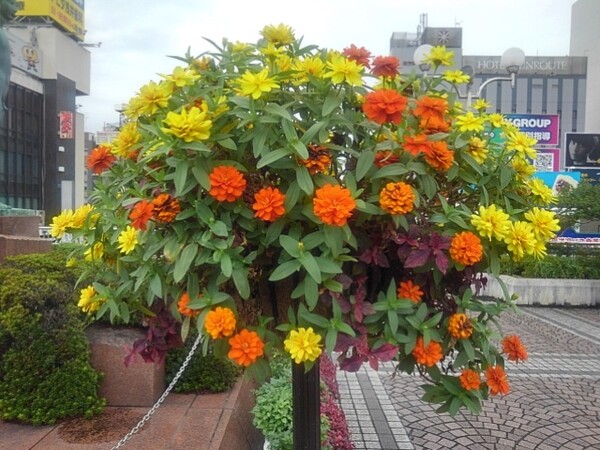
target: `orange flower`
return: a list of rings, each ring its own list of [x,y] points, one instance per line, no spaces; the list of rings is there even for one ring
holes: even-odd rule
[[[372,72],[375,76],[382,77],[387,77],[394,78],[398,73],[400,62],[397,57],[393,56],[376,56],[373,61],[373,67]]]
[[[397,294],[399,298],[403,298],[408,299],[416,303],[420,301],[424,293],[419,285],[413,283],[412,279],[407,281],[404,281],[399,283],[397,290]]]
[[[517,362],[521,361],[525,361],[528,359],[528,355],[527,351],[525,347],[518,336],[514,335],[507,335],[502,341],[502,352],[508,355],[508,360]]]
[[[464,369],[461,374],[459,378],[461,386],[466,390],[477,390],[480,388],[481,382],[480,378],[479,373],[471,369]]]
[[[218,166],[211,172],[209,176],[211,188],[210,187],[209,193],[211,196],[219,201],[233,202],[241,197],[246,186],[246,181],[242,173],[232,166]]]
[[[431,142],[429,141],[426,134],[418,134],[414,136],[405,136],[403,146],[404,150],[415,156],[416,156],[420,153],[425,153],[429,150]]]
[[[264,344],[256,332],[243,329],[242,331],[228,340],[231,347],[230,351],[228,353],[228,357],[240,365],[247,367],[263,355]]]
[[[399,157],[390,150],[383,150],[381,151],[377,151],[375,155],[375,159],[374,164],[378,167],[383,167],[387,165],[399,162]]]
[[[215,309],[210,311],[206,316],[204,326],[208,334],[214,339],[218,339],[232,335],[235,330],[236,324],[236,319],[232,310],[228,308],[216,307]]]
[[[336,185],[327,184],[315,192],[315,196],[313,200],[314,214],[326,224],[340,227],[345,225],[352,212],[355,208],[356,204],[349,190]]]
[[[487,384],[489,388],[492,395],[500,394],[505,395],[509,393],[510,387],[508,382],[508,378],[504,370],[501,366],[495,366],[491,367],[488,367],[485,372]]]
[[[91,150],[86,160],[86,165],[88,169],[92,170],[93,173],[98,174],[108,169],[112,165],[116,158],[109,147],[103,146],[101,145]]]
[[[284,205],[285,197],[278,188],[267,187],[262,189],[255,194],[255,202],[252,207],[255,211],[255,216],[265,221],[272,222],[276,220],[285,213],[285,209]]]
[[[454,161],[454,153],[450,150],[449,150],[445,141],[432,141],[429,148],[425,154],[425,159],[427,163],[437,171],[447,171],[452,165]]]
[[[432,117],[428,119],[421,119],[419,127],[427,134],[441,133],[448,132],[450,128],[450,123],[446,120]]]
[[[369,59],[371,54],[368,50],[363,47],[358,48],[352,43],[351,46],[343,50],[343,55],[345,55],[348,59],[364,66],[367,68],[370,68]]]
[[[132,225],[135,229],[142,230],[146,230],[147,222],[151,219],[153,215],[154,205],[146,200],[141,200],[135,204],[131,212],[130,211],[129,217],[132,221]]]
[[[403,182],[390,182],[384,187],[380,193],[380,200],[379,200],[381,208],[390,214],[395,215],[401,215],[409,212],[413,210],[414,206],[415,195],[411,186]]]
[[[195,317],[200,314],[200,310],[194,310],[189,308],[188,306],[190,302],[190,298],[188,293],[184,292],[181,296],[177,304],[177,307],[180,314],[187,317]]]
[[[416,100],[416,107],[413,112],[413,114],[423,120],[435,119],[440,121],[444,121],[444,116],[448,111],[448,104],[445,98],[423,96],[421,99]]]
[[[450,332],[451,336],[457,339],[467,339],[472,335],[473,331],[473,326],[468,316],[463,313],[456,313],[449,317],[448,326],[448,331]]]
[[[480,238],[469,230],[455,234],[452,238],[449,253],[453,260],[466,266],[472,265],[480,261],[483,256],[483,247]]]
[[[174,198],[169,194],[163,193],[153,199],[152,203],[154,206],[154,216],[157,221],[165,223],[170,223],[174,221],[176,217],[181,211],[181,207],[178,200]]]
[[[402,115],[408,102],[407,98],[401,95],[395,90],[382,89],[370,93],[366,95],[362,108],[367,118],[379,124],[390,123],[399,124],[402,120]]]
[[[440,361],[442,360],[443,356],[442,347],[438,342],[431,340],[426,348],[424,345],[424,341],[422,337],[418,337],[415,347],[412,352],[412,354],[418,364],[422,364],[428,367],[432,367]]]
[[[310,174],[313,175],[320,173],[327,172],[330,166],[332,161],[330,152],[328,148],[323,146],[312,145],[308,145],[309,158],[301,161],[304,166],[308,169]]]

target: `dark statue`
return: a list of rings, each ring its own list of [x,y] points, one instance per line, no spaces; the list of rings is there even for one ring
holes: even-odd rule
[[[11,68],[11,51],[9,42],[5,30],[0,28],[0,123],[2,123],[4,119],[4,115],[7,110],[6,99],[9,88]],[[0,0],[0,27],[4,25],[13,18],[17,9],[16,0]]]

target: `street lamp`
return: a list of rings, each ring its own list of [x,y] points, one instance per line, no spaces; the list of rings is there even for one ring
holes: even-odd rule
[[[487,80],[480,85],[476,93],[471,92],[472,82],[472,76],[475,69],[471,66],[464,66],[461,71],[470,76],[470,80],[467,86],[467,93],[463,95],[457,87],[458,98],[467,99],[467,104],[470,105],[473,99],[480,99],[484,88],[493,82],[507,81],[511,81],[511,88],[515,87],[516,76],[521,66],[525,61],[525,53],[519,48],[513,47],[506,50],[501,57],[500,67],[505,69],[510,76],[504,76],[494,77]],[[426,57],[433,47],[428,44],[423,44],[416,49],[413,56],[414,62],[426,76],[431,67],[430,63],[426,61]]]

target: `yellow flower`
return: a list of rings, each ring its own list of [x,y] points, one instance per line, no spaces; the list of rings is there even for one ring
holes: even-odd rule
[[[65,267],[69,268],[74,267],[77,265],[77,260],[73,257],[72,257],[68,259],[65,265]]]
[[[69,228],[73,228],[74,224],[74,214],[71,209],[67,209],[62,211],[59,215],[53,217],[52,221],[50,225],[50,235],[55,238],[59,239],[62,238]]]
[[[102,242],[95,242],[92,247],[88,248],[84,253],[84,259],[87,261],[97,261],[101,259],[104,253],[104,246]]]
[[[536,237],[541,240],[549,240],[556,236],[556,232],[560,230],[559,220],[555,218],[555,212],[535,207],[524,214],[525,218],[532,224]]]
[[[478,111],[484,111],[491,107],[491,104],[486,101],[485,99],[479,98],[472,104],[472,108]]]
[[[320,355],[322,351],[319,344],[322,338],[321,336],[315,333],[311,326],[307,329],[301,327],[296,330],[291,330],[284,342],[285,349],[289,353],[296,364],[306,361],[315,361]]]
[[[286,45],[292,43],[294,40],[294,34],[293,30],[290,26],[286,25],[280,23],[279,25],[268,25],[264,27],[260,33],[268,42],[278,45]]]
[[[247,70],[238,81],[239,87],[238,91],[241,95],[250,96],[255,100],[261,97],[263,93],[268,92],[275,88],[279,88],[279,84],[269,77],[269,73],[268,69],[264,69],[257,73],[253,73]]]
[[[198,107],[193,107],[189,110],[183,109],[179,114],[172,111],[168,112],[166,119],[162,121],[168,126],[161,128],[163,132],[173,135],[187,142],[206,140],[210,137],[210,130],[212,126],[212,121],[206,118],[206,112],[202,111]]]
[[[200,77],[197,73],[189,68],[184,68],[179,66],[174,69],[171,75],[161,75],[166,81],[165,85],[171,88],[175,87],[180,88],[193,85]]]
[[[470,76],[465,74],[460,70],[447,70],[442,76],[443,79],[447,81],[452,83],[459,84],[469,83],[470,79]]]
[[[228,49],[233,53],[240,53],[244,54],[249,52],[252,50],[252,46],[250,44],[239,41],[236,41],[236,42],[228,44]]]
[[[536,151],[533,147],[537,142],[537,140],[529,137],[525,134],[521,132],[509,132],[507,135],[507,139],[506,146],[507,150],[512,150],[531,159],[535,159],[537,155]]]
[[[526,184],[531,191],[531,193],[538,197],[542,203],[547,204],[556,203],[556,198],[551,188],[546,185],[543,181],[538,178],[533,178],[528,180]]]
[[[126,255],[132,252],[135,248],[138,243],[138,233],[136,229],[131,226],[127,226],[127,228],[121,232],[118,238],[119,246],[119,250]]]
[[[324,78],[331,78],[333,84],[340,84],[344,82],[354,86],[358,86],[362,85],[362,79],[361,74],[363,70],[363,66],[340,55],[333,55],[326,64],[329,69],[330,70],[323,75]]]
[[[325,68],[325,64],[322,59],[317,56],[295,60],[292,69],[298,72],[293,75],[295,85],[309,83],[309,76],[320,78],[323,74]]]
[[[276,59],[279,57],[284,55],[286,51],[285,48],[277,46],[272,43],[269,43],[265,46],[263,46],[259,48],[260,53],[267,57],[271,59]]]
[[[529,255],[533,254],[537,240],[536,240],[534,231],[532,226],[530,223],[523,221],[518,221],[514,222],[511,222],[505,241],[507,245],[507,249],[512,255],[514,260],[521,260],[526,254]]]
[[[459,131],[463,132],[472,131],[477,132],[481,132],[484,130],[484,126],[485,118],[477,116],[475,116],[472,112],[468,112],[464,115],[456,116],[456,123],[459,127]]]
[[[519,155],[515,155],[511,162],[511,165],[516,172],[517,177],[521,180],[528,180],[536,171],[535,167],[529,162],[526,158]]]
[[[485,161],[489,152],[486,146],[487,142],[478,137],[471,137],[468,144],[467,151],[475,160],[478,164],[483,164]]]
[[[436,46],[431,49],[429,54],[424,56],[424,61],[429,63],[436,67],[441,66],[451,66],[453,63],[453,52],[446,50],[445,46]]]
[[[532,252],[532,255],[537,259],[542,259],[547,256],[547,250],[545,242],[538,239],[537,239],[534,244]]]
[[[494,128],[498,128],[502,127],[503,123],[505,122],[504,119],[503,115],[499,113],[492,113],[487,116],[487,119]]]
[[[137,115],[154,115],[161,109],[167,107],[172,92],[169,87],[162,83],[160,84],[151,81],[141,88],[138,96],[134,99],[132,99]]]
[[[140,141],[142,137],[138,130],[136,122],[129,122],[123,126],[113,143],[113,153],[124,158],[128,157],[131,151],[135,149],[136,146]]]
[[[77,306],[85,313],[91,313],[97,311],[104,299],[102,298],[94,298],[97,294],[93,286],[90,285],[85,288],[81,289],[80,294],[80,298]]]
[[[471,215],[471,223],[477,230],[482,237],[487,237],[490,241],[493,237],[501,242],[509,231],[510,223],[509,215],[493,204],[488,207],[480,206],[478,215],[476,214]]]
[[[72,227],[78,229],[82,227],[85,224],[88,214],[94,210],[93,206],[89,204],[84,204],[76,210],[73,215],[73,222]]]
[[[292,60],[290,56],[286,54],[285,54],[276,58],[275,63],[279,70],[283,72],[288,71],[292,69]]]

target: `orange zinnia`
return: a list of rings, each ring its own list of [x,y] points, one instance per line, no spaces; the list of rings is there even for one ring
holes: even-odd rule
[[[394,78],[398,73],[400,62],[398,58],[394,56],[376,56],[373,61],[373,67],[372,72],[375,76],[382,77],[387,77]]]
[[[206,316],[204,326],[208,334],[214,339],[218,339],[232,335],[235,330],[236,324],[235,316],[232,310],[228,308],[216,307],[215,309],[210,311]]]
[[[345,225],[352,212],[355,208],[356,204],[349,190],[336,185],[327,184],[315,192],[315,196],[313,200],[314,212],[316,216],[326,224],[340,227]]]
[[[504,370],[501,366],[494,366],[486,368],[486,381],[492,395],[500,394],[505,395],[509,393],[510,387],[508,382],[508,378]]]
[[[382,89],[370,93],[366,95],[362,108],[367,118],[379,124],[384,124],[390,122],[398,125],[402,120],[402,115],[408,103],[408,99],[394,90]]]
[[[98,174],[108,169],[112,165],[116,158],[109,147],[103,146],[101,145],[91,150],[86,160],[86,165],[88,169],[92,170],[93,173]]]
[[[450,255],[455,262],[468,266],[477,263],[483,258],[483,247],[480,238],[469,230],[455,234],[452,238],[449,250]]]
[[[462,313],[456,313],[449,317],[448,326],[448,330],[451,336],[457,339],[467,339],[472,335],[473,331],[473,326],[470,319],[466,314]]]
[[[397,294],[399,298],[403,298],[408,299],[416,303],[420,301],[424,293],[419,285],[413,284],[413,280],[408,280],[399,283],[397,290]]]
[[[440,361],[442,360],[443,356],[442,347],[438,342],[431,340],[425,348],[423,337],[418,337],[415,347],[412,352],[412,354],[418,364],[422,364],[428,367],[432,367]]]
[[[344,49],[342,53],[350,60],[362,65],[366,67],[366,68],[370,68],[369,59],[371,54],[368,50],[363,47],[357,47],[352,43],[351,46]]]
[[[461,374],[459,378],[461,386],[466,390],[478,390],[481,384],[481,380],[478,372],[471,369],[464,369]]]
[[[152,202],[154,209],[153,213],[156,220],[160,222],[166,223],[170,223],[174,221],[176,217],[181,211],[181,207],[178,200],[174,198],[169,194],[163,193],[155,197]]]
[[[209,194],[218,201],[233,202],[241,197],[246,186],[246,181],[242,173],[232,166],[218,166],[209,174],[210,186]]]
[[[413,114],[423,120],[435,119],[440,121],[444,121],[444,116],[448,111],[448,104],[446,100],[442,98],[425,96],[420,99],[416,100],[416,107],[413,112]]]
[[[135,229],[142,230],[146,230],[147,222],[151,219],[153,215],[154,205],[146,200],[141,200],[135,204],[131,212],[130,211],[129,217],[132,221],[132,225]]]
[[[330,152],[328,148],[323,146],[312,145],[308,145],[309,158],[307,159],[301,160],[302,164],[308,169],[310,174],[314,175],[318,173],[323,173],[327,171],[331,165],[332,160]]]
[[[401,215],[409,212],[413,210],[414,206],[415,195],[411,186],[403,182],[390,182],[384,187],[380,193],[380,200],[379,200],[381,208],[390,214],[395,215]]]
[[[268,187],[260,190],[254,195],[255,201],[253,208],[255,211],[255,216],[265,221],[271,222],[276,220],[285,213],[284,200],[285,202],[285,195],[277,188]]]
[[[383,167],[387,165],[399,162],[399,157],[390,150],[384,150],[382,151],[377,151],[375,155],[375,159],[374,164],[378,167]]]
[[[429,141],[426,134],[418,134],[414,136],[405,136],[403,146],[404,150],[413,155],[416,156],[420,153],[425,153],[429,150],[431,142]]]
[[[523,344],[518,336],[514,335],[507,335],[502,341],[502,352],[508,355],[508,360],[517,362],[527,360],[528,356],[527,350]]]
[[[230,351],[228,353],[228,357],[240,365],[247,367],[263,355],[264,344],[256,332],[243,329],[242,331],[228,340],[231,347]]]
[[[421,119],[419,127],[427,134],[442,133],[448,132],[450,128],[450,124],[449,121],[432,117],[433,118],[427,119]]]
[[[190,302],[190,298],[188,293],[184,292],[181,296],[177,304],[177,307],[180,314],[187,317],[195,317],[200,314],[200,310],[194,310],[189,308],[188,306]]]
[[[454,153],[450,150],[449,150],[445,141],[432,141],[428,149],[425,154],[425,159],[427,163],[437,171],[447,171],[452,165],[454,161]]]

